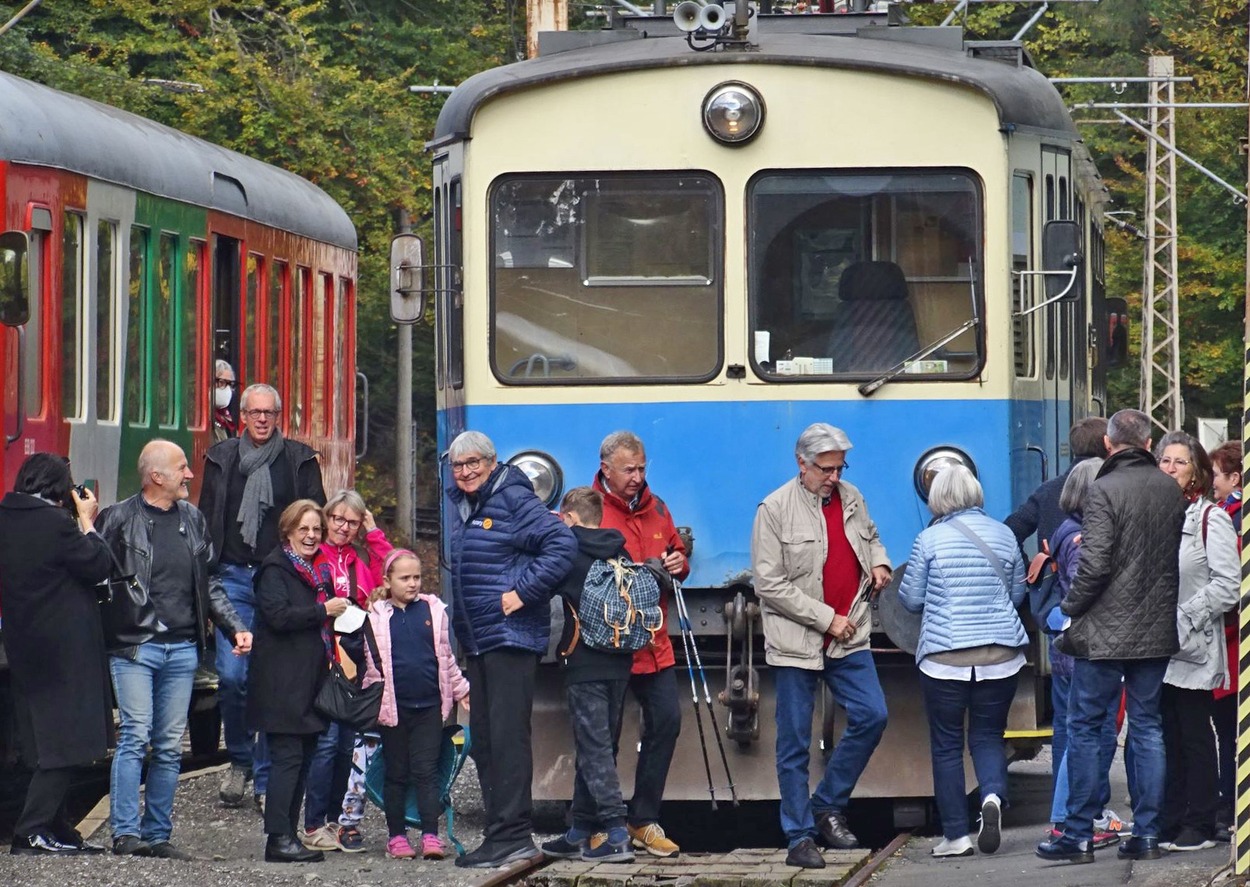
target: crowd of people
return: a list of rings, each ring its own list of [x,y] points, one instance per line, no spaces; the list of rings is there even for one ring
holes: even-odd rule
[[[667,610],[690,569],[686,545],[664,501],[648,486],[645,444],[632,431],[615,431],[602,441],[596,476],[549,511],[519,468],[499,462],[493,442],[478,430],[460,434],[447,449],[451,607],[422,589],[422,562],[411,550],[393,548],[358,492],[343,489],[326,499],[315,451],[281,435],[279,392],[257,383],[238,393],[230,365],[218,361],[215,380],[218,440],[206,453],[199,508],[187,501],[193,472],[181,447],[153,439],[138,456],[139,492],[100,513],[92,491],[74,486],[67,459],[44,453],[28,456],[0,507],[0,583],[20,745],[34,772],[13,840],[14,854],[101,853],[66,821],[64,801],[75,768],[101,758],[113,740],[109,701],[116,698],[119,726],[110,779],[112,853],[188,859],[172,840],[174,794],[196,667],[210,653],[206,626],[214,626],[222,721],[230,763],[218,792],[224,806],[243,806],[250,790],[264,823],[264,859],[273,862],[319,862],[327,851],[363,852],[364,773],[381,753],[387,857],[441,859],[439,761],[445,726],[459,704],[467,713],[486,820],[482,843],[454,860],[461,867],[487,868],[546,857],[625,862],[642,853],[666,859],[681,852],[661,824],[661,804],[682,721]],[[849,798],[887,728],[887,705],[870,648],[872,600],[888,592],[920,620],[915,656],[929,728],[933,787],[943,835],[931,850],[936,859],[996,852],[1009,796],[1004,732],[1028,644],[1024,542],[1032,535],[1053,558],[1059,595],[1036,619],[1050,636],[1055,782],[1050,832],[1035,852],[1045,859],[1092,863],[1095,850],[1118,843],[1123,859],[1209,847],[1228,830],[1232,803],[1232,682],[1239,573],[1240,449],[1233,443],[1208,454],[1185,432],[1167,433],[1153,446],[1149,417],[1127,409],[1109,419],[1083,419],[1071,429],[1072,465],[1001,522],[985,512],[982,485],[965,466],[943,468],[927,490],[932,520],[914,541],[899,582],[860,489],[846,481],[851,440],[843,430],[821,422],[805,428],[795,444],[796,473],[765,498],[756,512],[750,552],[767,657],[776,688],[776,773],[789,866],[823,868],[822,848],[857,849]],[[533,840],[531,719],[538,662],[550,645],[553,597],[562,598],[563,631],[558,650],[576,755],[569,829],[538,847]],[[577,616],[598,565],[645,570],[658,590],[657,624],[634,646],[591,644]],[[317,698],[334,667],[364,687],[382,687],[376,728],[362,731],[323,716]],[[810,790],[811,729],[815,700],[826,688],[846,714],[846,727]],[[616,761],[624,702],[631,694],[640,706],[643,726],[631,798],[624,797]],[[1109,772],[1123,718],[1127,723],[1126,761],[1133,812],[1131,836],[1122,838],[1110,802]],[[972,824],[962,764],[966,746],[979,783],[979,821]]]

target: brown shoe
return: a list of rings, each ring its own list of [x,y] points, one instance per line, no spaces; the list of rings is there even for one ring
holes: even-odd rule
[[[662,827],[657,823],[651,823],[640,826],[627,826],[629,835],[634,847],[658,858],[674,858],[679,855],[680,849],[675,843],[666,836]]]

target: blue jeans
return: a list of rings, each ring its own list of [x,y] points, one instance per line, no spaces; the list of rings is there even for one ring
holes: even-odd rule
[[[1052,674],[1052,698],[1054,713],[1053,721],[1052,762],[1054,788],[1050,821],[1062,830],[1067,814],[1069,800],[1067,758],[1068,709],[1071,684],[1071,675]],[[1119,703],[1118,697],[1109,707],[1101,736],[1099,770],[1102,779],[1099,796],[1102,807],[1109,807],[1111,795],[1109,772],[1117,744],[1117,722]]]
[[[218,629],[216,635],[216,668],[219,680],[218,697],[226,747],[232,765],[252,770],[254,793],[264,795],[267,787],[269,762],[263,733],[254,735],[246,728],[246,696],[249,655],[235,656],[232,651],[235,642]],[[253,584],[255,568],[241,565],[221,563],[217,569],[228,597],[242,621],[251,631],[255,630],[255,602]]]
[[[776,765],[781,798],[780,821],[789,846],[793,847],[804,838],[816,836],[815,815],[832,812],[845,813],[853,789],[881,738],[887,723],[887,708],[871,653],[865,649],[838,659],[825,658],[823,670],[811,670],[793,667],[772,668],[776,687]],[[809,771],[812,719],[816,694],[822,681],[828,686],[839,706],[846,710],[847,726],[825,768],[825,772],[814,794],[809,795]]]
[[[1077,841],[1092,840],[1094,819],[1102,813],[1101,785],[1106,773],[1100,748],[1108,714],[1123,688],[1127,698],[1128,745],[1131,750],[1131,763],[1126,759],[1126,768],[1131,769],[1130,782],[1134,787],[1133,836],[1158,837],[1157,823],[1163,800],[1166,766],[1160,705],[1163,678],[1168,662],[1167,657],[1136,660],[1076,660],[1069,703],[1069,728],[1068,759],[1069,799],[1065,833]]]
[[[304,819],[306,832],[324,825],[328,822],[337,823],[342,810],[342,805],[355,737],[355,732],[351,728],[337,722],[331,722],[327,730],[319,735],[307,776],[305,792]],[[343,779],[343,784],[338,786],[337,797],[332,797],[336,792],[336,766]]]
[[[171,643],[148,642],[136,648],[135,659],[110,654],[109,664],[120,717],[118,743],[113,757],[110,778],[110,823],[113,836],[134,835],[150,843],[168,842],[172,831],[171,817],[181,761],[182,744],[199,656],[194,640]],[[150,741],[152,753],[146,780],[145,807],[140,823],[139,795],[145,752]]]
[[[997,795],[1002,805],[1006,807],[1007,771],[1004,736],[1008,715],[1017,685],[1017,676],[992,680],[943,680],[921,673],[920,678],[929,726],[932,768],[935,796],[944,836],[950,840],[964,837],[969,833],[967,794],[964,776],[965,715],[967,719],[967,743],[983,800],[990,794]]]

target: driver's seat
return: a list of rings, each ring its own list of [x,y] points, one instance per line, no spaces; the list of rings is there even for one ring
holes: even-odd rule
[[[888,261],[862,261],[848,265],[839,279],[839,300],[834,310],[828,350],[835,373],[870,373],[888,370],[920,349],[915,316],[905,275],[896,263]]]

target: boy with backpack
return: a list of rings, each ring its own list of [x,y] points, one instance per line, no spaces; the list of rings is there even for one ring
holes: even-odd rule
[[[540,846],[548,857],[617,862],[631,862],[635,855],[626,826],[626,809],[616,768],[616,747],[634,650],[649,639],[652,588],[658,617],[658,588],[650,571],[629,562],[620,530],[600,528],[603,510],[602,495],[589,486],[571,489],[562,500],[560,517],[575,535],[579,546],[570,572],[555,593],[563,599],[564,629],[558,649],[564,673],[567,699],[576,752],[571,828],[563,835]],[[624,602],[624,612],[617,606],[618,598]],[[638,603],[631,603],[630,588]]]

